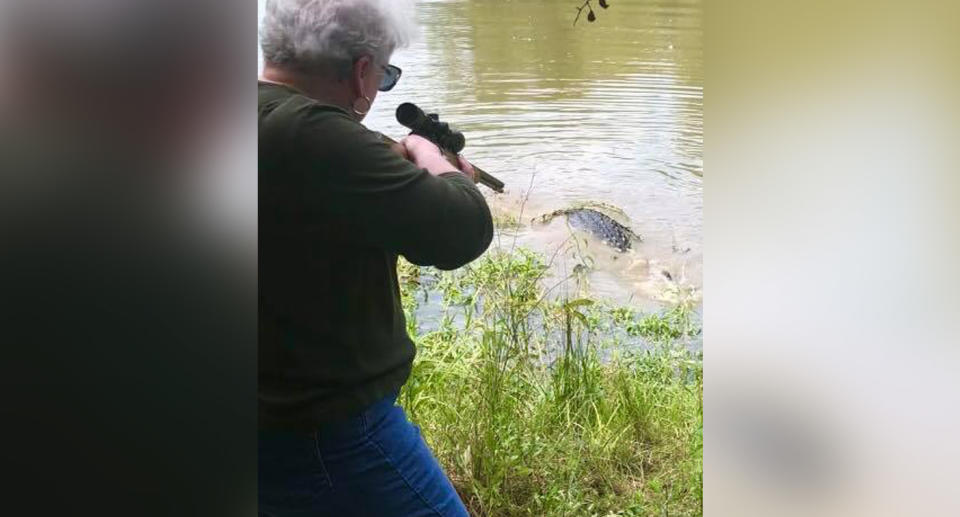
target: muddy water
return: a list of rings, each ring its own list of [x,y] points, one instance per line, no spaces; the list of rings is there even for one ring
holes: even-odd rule
[[[411,47],[395,53],[392,62],[403,69],[402,79],[393,91],[380,94],[365,124],[396,138],[406,133],[393,118],[398,103],[412,101],[457,126],[468,137],[464,155],[507,183],[507,193],[498,196],[485,189],[499,219],[520,219],[521,227],[498,236],[500,246],[526,245],[553,257],[558,276],[571,271],[579,260],[564,216],[545,224],[530,224],[533,217],[582,202],[602,202],[619,208],[628,216],[631,228],[645,239],[624,255],[590,238],[578,254],[591,256],[593,267],[587,278],[592,294],[652,307],[682,297],[700,297],[702,253],[702,87],[703,79],[702,8],[699,0],[661,1],[609,0],[610,9],[597,9],[597,22],[589,23],[583,18],[574,26],[577,0],[462,0],[417,2],[421,36]]]

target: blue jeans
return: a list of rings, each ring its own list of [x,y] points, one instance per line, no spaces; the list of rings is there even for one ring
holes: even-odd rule
[[[422,438],[418,428],[408,421],[402,408],[394,404],[395,395],[374,404],[357,416],[311,433],[264,431],[259,432],[259,513],[265,517],[318,516],[340,516],[467,517],[466,509]]]

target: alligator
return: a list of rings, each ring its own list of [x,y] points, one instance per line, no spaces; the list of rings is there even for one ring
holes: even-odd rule
[[[633,240],[642,241],[641,237],[629,228],[612,217],[593,208],[578,207],[558,210],[540,217],[540,221],[545,223],[557,216],[564,214],[572,227],[588,232],[621,252],[631,249]]]

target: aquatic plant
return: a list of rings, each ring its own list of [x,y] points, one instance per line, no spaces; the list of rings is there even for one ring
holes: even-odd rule
[[[564,515],[698,515],[702,513],[702,355],[690,342],[700,333],[696,317],[689,307],[679,306],[660,313],[642,314],[630,307],[616,307],[589,297],[582,288],[566,289],[574,277],[552,279],[543,256],[519,247],[511,251],[493,250],[468,267],[450,273],[401,263],[399,269],[405,310],[419,350],[411,377],[399,400],[417,424],[474,516]],[[417,319],[425,302],[434,312],[430,326]]]

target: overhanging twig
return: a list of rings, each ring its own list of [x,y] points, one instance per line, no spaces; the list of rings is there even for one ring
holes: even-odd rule
[[[573,23],[574,27],[582,13],[583,9],[590,7],[591,11],[593,7],[589,5],[591,0],[585,0],[583,4],[580,7],[576,8],[577,12],[577,14]]]

